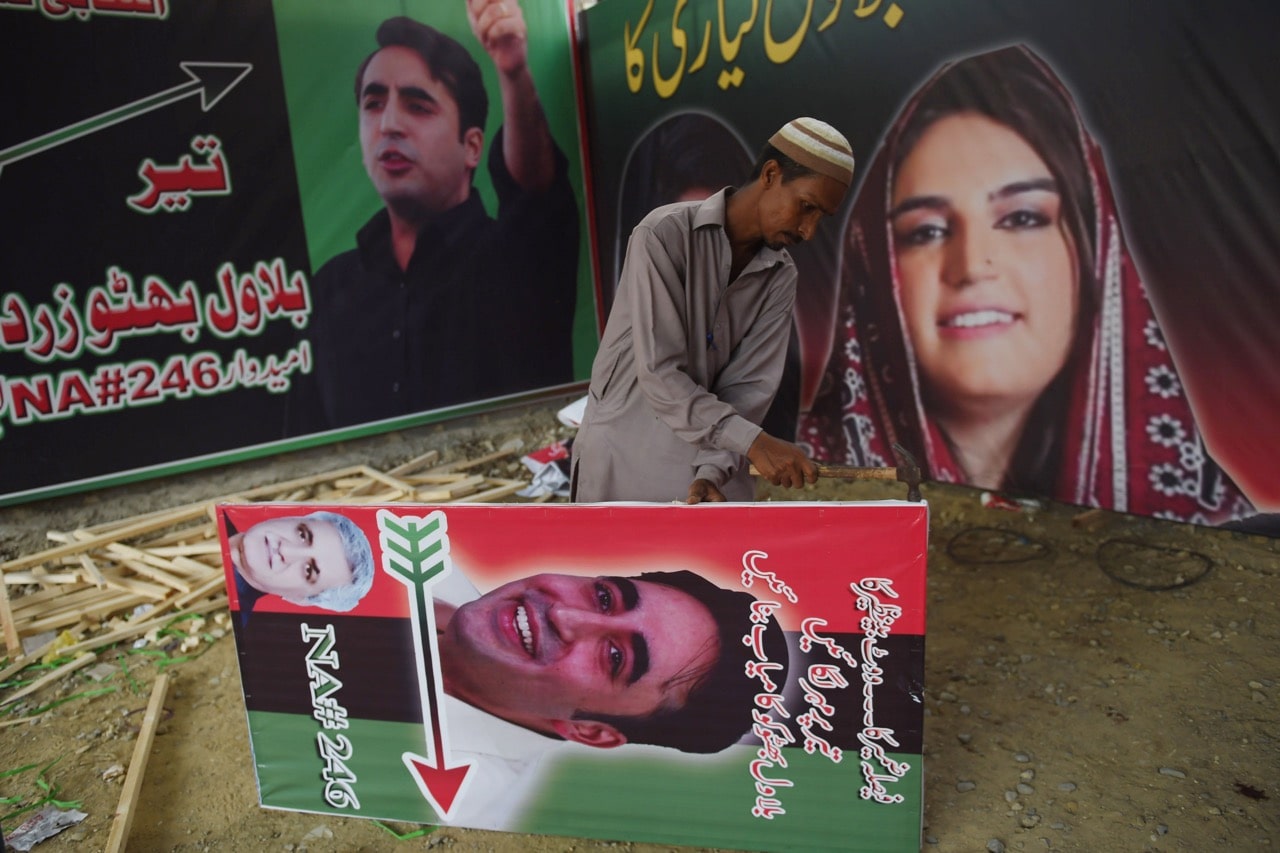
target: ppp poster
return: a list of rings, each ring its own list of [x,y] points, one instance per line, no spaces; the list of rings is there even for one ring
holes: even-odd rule
[[[410,506],[223,505],[218,513],[260,799],[268,807],[502,830],[749,849],[916,850],[920,844],[927,505],[890,502],[875,504],[491,506]]]
[[[606,311],[632,226],[652,207],[742,182],[766,137],[793,116],[811,115],[832,123],[851,140],[858,166],[845,206],[810,243],[790,250],[801,271],[794,326],[799,348],[788,371],[797,437],[824,461],[891,466],[890,443],[899,440],[927,466],[928,477],[1208,525],[1280,507],[1280,462],[1269,446],[1280,412],[1274,329],[1280,321],[1279,256],[1272,224],[1280,214],[1278,84],[1269,70],[1269,38],[1280,20],[1275,8],[1252,3],[1139,2],[1120,9],[1104,0],[1027,4],[922,2],[728,3],[711,0],[613,0],[584,11],[592,169]]]
[[[0,136],[0,463],[0,501],[9,503],[417,423],[566,383],[586,374],[597,338],[587,247],[575,78],[566,3],[506,3],[504,16],[471,24],[465,2],[214,2],[210,0],[2,0],[0,7],[0,65],[9,80],[41,83],[5,87],[6,120]],[[386,40],[402,52],[436,50],[468,87],[468,129],[449,89],[428,93],[440,107],[429,115],[404,98],[387,111],[368,92],[357,98],[356,79],[384,21],[401,16],[414,22]],[[368,257],[352,261],[360,231],[393,203],[433,222],[407,270],[372,236]],[[524,226],[531,220],[555,224],[554,260],[516,272],[486,258],[537,260]],[[531,165],[506,162],[504,140],[535,146]],[[426,187],[451,181],[456,193],[433,206],[419,201]],[[426,126],[436,118],[459,125],[437,139]],[[457,168],[423,177],[425,165],[447,161]],[[325,279],[319,271],[337,257],[349,258]]]

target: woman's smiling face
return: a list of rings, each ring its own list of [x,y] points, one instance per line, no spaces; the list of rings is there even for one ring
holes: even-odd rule
[[[979,113],[966,112],[949,115],[928,126],[895,174],[889,215],[904,320],[929,400],[944,411],[989,406],[1030,405],[1065,365],[1077,323],[1079,278],[1071,240],[1061,218],[1061,191],[1041,156],[1015,131]]]

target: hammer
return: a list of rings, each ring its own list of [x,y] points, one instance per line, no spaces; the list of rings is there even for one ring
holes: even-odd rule
[[[896,480],[908,484],[908,501],[919,502],[922,498],[919,488],[921,480],[920,471],[917,461],[903,446],[895,441],[892,448],[899,464],[896,468],[886,467],[860,467],[829,465],[817,465],[818,477],[852,480]],[[749,472],[755,477],[760,472],[752,465]]]

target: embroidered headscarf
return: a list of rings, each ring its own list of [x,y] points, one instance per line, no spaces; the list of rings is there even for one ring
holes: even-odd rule
[[[931,480],[967,483],[947,437],[929,412],[903,314],[892,227],[886,214],[893,198],[894,173],[927,128],[945,116],[968,112],[983,115],[1013,130],[1034,149],[1052,173],[1061,198],[1060,215],[1075,254],[1080,277],[1075,335],[1065,366],[1037,397],[1000,488],[1039,494],[1070,503],[1207,524],[1251,514],[1247,500],[1206,453],[1184,390],[1123,238],[1101,151],[1086,131],[1067,89],[1041,60],[1024,47],[1011,47],[971,57],[943,67],[912,97],[886,135],[868,171],[850,215],[842,249],[840,291],[832,355],[810,412],[802,416],[799,438],[817,460],[858,465],[895,465],[890,447],[897,441],[915,454]]]

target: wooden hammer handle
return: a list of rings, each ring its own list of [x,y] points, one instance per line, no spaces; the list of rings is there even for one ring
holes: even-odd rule
[[[831,465],[818,465],[818,477],[825,478],[852,480],[866,480],[870,479],[887,480],[898,480],[898,473],[897,468],[858,467]],[[760,471],[752,464],[748,472],[753,476],[760,476]]]

